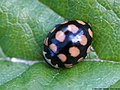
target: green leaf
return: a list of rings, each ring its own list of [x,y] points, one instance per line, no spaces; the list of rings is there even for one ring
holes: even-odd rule
[[[48,67],[43,63],[36,64],[31,67],[28,71],[24,73],[19,77],[1,86],[0,85],[0,90],[70,90],[92,90],[92,88],[106,88],[108,87],[119,80],[120,78],[120,73],[119,68],[120,70],[120,65],[118,64],[108,63],[94,62],[81,62],[81,63],[77,65],[73,68],[69,69],[63,69],[59,70]]]
[[[19,76],[26,71],[29,67],[29,65],[21,64],[16,64],[18,63],[15,64],[7,61],[7,59],[11,59],[9,58],[7,58],[3,52],[1,48],[0,49],[0,85],[3,85],[8,82]]]
[[[112,60],[120,61],[120,40],[120,6],[120,0],[50,0],[52,1],[46,0],[38,0],[48,6],[57,13],[63,17],[64,17],[69,20],[74,19],[79,19],[87,22],[91,24],[92,29],[94,33],[93,44],[93,46],[97,54],[101,59]]]
[[[6,56],[13,57],[28,59],[41,59],[41,55],[43,40],[47,32],[53,27],[55,23],[58,23],[64,20],[62,18],[56,14],[51,10],[47,8],[46,7],[35,0],[36,1],[30,0],[25,1],[23,0],[10,0],[12,1],[6,0],[0,0],[1,4],[0,5],[0,45],[2,49],[2,50]]]
[[[2,50],[1,46],[0,48],[0,58],[5,58],[6,57]]]
[[[120,18],[119,6],[120,0],[114,2],[115,6],[116,7],[108,7],[113,4],[111,0],[106,2],[106,0],[67,0],[49,0],[45,0],[41,2],[34,0],[0,0],[0,58],[0,90],[69,90],[67,89],[74,90],[90,90],[93,88],[106,88],[117,83],[120,79],[120,63],[116,62],[104,61],[99,61],[99,62],[92,60],[84,61],[70,69],[54,69],[50,67],[42,61],[42,57],[41,56],[43,40],[48,32],[55,24],[60,23],[66,19],[81,19],[91,24],[94,32],[94,40],[93,45],[97,53],[101,58],[120,61],[119,51],[120,41],[119,43],[120,38],[119,34],[120,28],[120,23],[119,16]],[[13,57],[19,60],[18,58],[23,59],[24,62],[30,62],[26,60],[41,60],[41,62],[37,64],[31,65],[16,63],[11,63]],[[96,54],[91,56],[96,58]],[[7,58],[12,57],[10,58],[8,62]],[[113,13],[113,8],[115,9]],[[47,6],[43,5],[46,4]]]
[[[12,80],[20,75],[24,72],[29,68],[29,65],[21,64],[15,64],[10,62],[0,61],[0,85],[3,85],[8,82]]]
[[[120,88],[120,80],[118,81],[114,84],[109,87],[111,88]]]
[[[28,60],[26,59],[36,60],[34,59],[39,59],[43,58],[41,56],[43,40],[48,31],[54,26],[54,23],[59,23],[63,21],[63,18],[62,18],[58,15],[48,8],[47,8],[42,4],[41,4],[36,0],[26,0],[28,1],[20,0],[0,0],[1,4],[0,2],[0,85],[3,85],[8,82],[19,76],[27,70],[30,66],[30,65],[23,64],[19,64],[13,63],[8,62],[7,58],[9,57],[22,58]],[[10,58],[9,59],[10,61]]]

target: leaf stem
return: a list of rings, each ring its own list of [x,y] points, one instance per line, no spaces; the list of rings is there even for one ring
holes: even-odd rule
[[[39,63],[45,63],[45,61],[41,60],[42,61],[36,60],[32,61],[34,60],[27,60],[16,58],[12,57],[14,58],[4,57],[6,58],[0,58],[0,61],[7,61],[15,63],[21,63],[25,64],[32,65]],[[107,60],[93,59],[84,59],[83,62],[100,62],[105,63],[106,62],[116,64],[120,64],[120,62],[118,62]]]
[[[84,59],[85,62],[91,61],[92,62],[101,62],[105,63],[106,62],[116,64],[120,64],[120,62],[110,61],[112,60],[107,60],[95,59]]]
[[[5,58],[0,58],[0,61],[9,61],[15,63],[21,63],[31,65],[42,62],[43,62],[45,61],[41,61],[35,60],[36,61],[30,60],[25,60],[17,58],[11,58],[7,57]]]

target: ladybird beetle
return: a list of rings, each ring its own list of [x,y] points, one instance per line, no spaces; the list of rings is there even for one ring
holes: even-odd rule
[[[55,26],[48,34],[44,41],[44,46],[43,55],[46,62],[50,65],[55,68],[64,67],[69,68],[76,64],[86,57],[88,52],[90,51],[91,44],[92,42],[93,34],[91,28],[89,24],[80,20],[73,20],[71,21],[66,21],[62,23]]]

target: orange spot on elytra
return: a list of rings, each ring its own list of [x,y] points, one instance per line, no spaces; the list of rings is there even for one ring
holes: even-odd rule
[[[77,62],[80,62],[83,58],[82,56],[80,59],[79,58]]]
[[[69,21],[65,21],[60,24],[65,24]]]
[[[93,37],[93,33],[89,27],[88,31],[90,36]]]
[[[78,27],[72,24],[70,25],[68,25],[67,30],[73,33],[78,33],[76,32],[80,29]]]
[[[80,20],[75,20],[80,24],[85,25],[85,22],[84,22]]]
[[[79,40],[80,44],[84,46],[85,45],[87,44],[87,39],[85,35],[80,35]]]
[[[74,46],[70,48],[69,49],[69,53],[72,55],[70,56],[76,57],[80,54],[80,50],[76,47]]]
[[[44,42],[47,47],[48,45],[48,38],[46,38]]]
[[[59,54],[58,57],[62,62],[65,62],[67,59],[67,57],[63,54]]]
[[[55,36],[55,37],[58,41],[63,42],[65,40],[65,36],[64,32],[60,31],[58,31]]]
[[[87,53],[91,52],[90,51],[91,46],[90,45],[87,49]]]
[[[49,47],[53,52],[56,52],[57,50],[57,46],[54,44],[50,44]]]
[[[72,66],[72,64],[65,64],[63,65],[67,68],[71,68]]]
[[[50,31],[51,33],[55,31],[56,28],[54,28]]]

